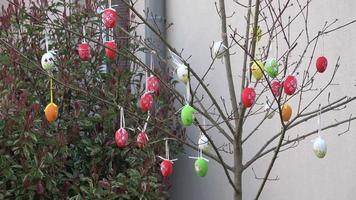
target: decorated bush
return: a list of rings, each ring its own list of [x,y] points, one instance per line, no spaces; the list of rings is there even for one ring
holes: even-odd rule
[[[138,46],[135,42],[135,31],[138,25],[129,23],[125,29],[107,29],[102,23],[102,13],[97,9],[108,5],[98,5],[97,1],[85,1],[85,5],[61,0],[55,3],[44,1],[32,1],[26,4],[22,1],[12,1],[7,8],[3,8],[1,20],[0,91],[0,199],[158,199],[163,197],[169,185],[169,179],[162,176],[160,170],[160,160],[156,156],[165,154],[165,137],[181,139],[182,134],[174,116],[173,97],[164,86],[153,92],[151,105],[145,109],[140,108],[140,97],[148,92],[145,80],[147,74],[159,74],[168,87],[175,87],[167,70],[159,70],[136,60],[134,55],[146,53],[146,49]],[[171,153],[175,154],[181,148],[174,142],[170,142]],[[125,128],[127,138],[122,142],[123,135],[117,135],[120,128]],[[116,50],[105,42],[110,40],[117,46]],[[118,140],[125,144],[119,145]]]

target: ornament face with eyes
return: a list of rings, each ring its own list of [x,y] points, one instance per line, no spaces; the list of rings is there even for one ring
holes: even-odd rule
[[[52,51],[50,51],[46,53],[42,56],[41,60],[41,64],[44,70],[45,69],[47,71],[52,70],[54,68],[55,62],[54,64],[55,58],[55,53]]]

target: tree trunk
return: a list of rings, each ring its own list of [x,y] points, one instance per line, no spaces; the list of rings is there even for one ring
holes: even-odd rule
[[[242,151],[240,139],[239,141],[235,140],[234,145],[234,167],[235,165],[234,179],[235,185],[238,191],[235,191],[234,196],[234,200],[242,200]]]
[[[229,89],[230,99],[232,107],[234,114],[235,124],[234,145],[233,143],[234,149],[234,167],[235,165],[234,180],[235,187],[236,189],[234,195],[234,200],[242,200],[242,182],[241,178],[242,170],[242,147],[241,143],[242,123],[242,119],[239,115],[238,110],[237,100],[234,86],[231,65],[229,47],[227,31],[226,19],[225,2],[224,0],[220,0],[219,3],[220,9],[219,11],[221,19],[221,29],[223,45],[227,47],[224,56],[228,83]],[[242,112],[242,117],[244,114],[244,109],[240,112]]]

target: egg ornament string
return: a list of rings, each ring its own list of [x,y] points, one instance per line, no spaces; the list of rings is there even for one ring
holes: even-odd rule
[[[322,55],[317,58],[316,62],[316,66],[317,72],[321,73],[325,72],[327,68],[328,62],[327,58],[325,57],[324,50],[324,35],[323,33],[322,40]]]
[[[136,141],[137,147],[141,149],[144,149],[146,145],[147,145],[149,140],[148,137],[147,133],[146,132],[148,121],[150,118],[150,112],[148,112],[148,116],[145,123],[143,128],[137,136]]]
[[[182,83],[187,84],[188,82],[188,68],[182,61],[180,57],[173,52],[169,50],[170,54],[172,58],[173,64],[174,62],[176,73],[178,78]]]
[[[169,151],[169,147],[168,142],[169,138],[165,138],[165,154],[166,152],[165,158],[158,156],[158,158],[162,159],[162,162],[160,164],[160,168],[161,174],[165,177],[169,177],[173,172],[173,162],[179,159],[170,159]]]
[[[44,110],[45,116],[47,121],[50,123],[54,122],[58,117],[58,106],[54,103],[53,92],[53,81],[51,76],[53,76],[52,69],[53,71],[54,65],[54,54],[48,51],[48,43],[47,32],[45,35],[45,39],[46,53],[42,56],[41,63],[43,68],[49,73],[50,77],[49,83],[50,87],[50,103],[48,104],[47,105]]]
[[[55,64],[55,51],[53,50],[49,51],[48,39],[47,32],[45,34],[45,43],[46,53],[44,53],[41,59],[41,65],[43,69],[50,73],[51,73],[54,68]]]
[[[146,83],[145,93],[140,97],[139,104],[142,111],[145,112],[149,111],[152,108],[153,104],[153,94],[157,93],[159,88],[159,86],[158,79],[154,76],[150,76],[149,73],[148,69],[146,69],[146,79],[145,83]],[[151,53],[151,59],[150,70],[152,71],[154,70],[153,63],[153,57]]]
[[[117,55],[116,50],[117,52],[117,46],[115,40],[113,38],[112,34],[112,30],[109,30],[109,41],[107,41],[104,43],[105,49],[105,54],[106,58],[108,58],[110,60],[114,61],[116,59]]]
[[[51,77],[50,80],[50,102],[46,107],[44,111],[45,112],[45,116],[48,122],[51,123],[55,121],[58,117],[58,106],[54,103],[53,98],[53,81]]]
[[[316,139],[312,140],[313,144],[313,151],[316,157],[321,159],[324,158],[327,152],[327,147],[326,143],[324,139],[322,139],[321,132],[321,107],[319,104],[318,121],[317,120],[318,128],[318,137]]]
[[[125,122],[124,109],[120,106],[119,105],[120,111],[120,127],[115,133],[115,141],[117,145],[118,148],[123,148],[127,146],[128,138],[128,132],[125,128]]]
[[[159,90],[159,79],[155,76],[153,74],[149,75],[149,74],[146,70],[146,91],[153,93],[158,94]],[[150,58],[151,62],[150,63],[150,68],[153,73],[154,71],[154,66],[153,57],[153,53],[152,51]]]
[[[181,120],[182,124],[186,127],[192,125],[194,120],[194,116],[195,110],[192,106],[191,107],[189,103],[190,101],[190,85],[189,80],[186,86],[186,100],[185,98],[186,105],[181,108]]]
[[[204,148],[204,147],[208,145],[208,141],[203,145],[204,144],[200,144],[200,140],[203,136],[207,137],[202,133],[200,133],[200,137],[198,141],[198,157],[195,157],[189,156],[190,159],[194,159],[195,160],[194,167],[195,171],[197,176],[201,177],[205,177],[208,171],[208,164],[209,160],[203,157],[203,153],[202,152]],[[204,120],[203,124],[205,127],[205,117]]]

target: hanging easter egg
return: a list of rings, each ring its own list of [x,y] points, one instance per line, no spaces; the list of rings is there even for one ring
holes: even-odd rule
[[[161,174],[165,177],[167,177],[171,175],[173,171],[173,165],[172,161],[168,160],[163,160],[160,165]]]
[[[209,146],[209,142],[208,139],[205,135],[201,135],[198,141],[198,148],[201,150],[206,150],[204,151],[208,150]]]
[[[106,8],[102,14],[102,21],[105,27],[108,28],[113,28],[115,25],[117,21],[117,13],[115,9],[111,8],[107,8],[107,10]]]
[[[279,63],[278,62],[275,58],[270,59],[266,64],[265,69],[265,70],[268,75],[272,78],[275,78],[278,74]]]
[[[116,143],[119,148],[123,148],[127,145],[128,137],[128,132],[123,128],[118,129],[115,133],[115,139]]]
[[[177,69],[177,75],[179,80],[186,84],[187,84],[188,80],[188,70],[186,66],[184,65],[179,65]]]
[[[314,154],[319,158],[321,159],[324,158],[327,152],[327,146],[325,141],[320,137],[318,137],[318,138],[314,140],[313,147]]]
[[[249,87],[248,88],[244,88],[242,92],[241,99],[242,99],[242,103],[246,108],[251,107],[254,103],[256,94],[254,89]]]
[[[282,108],[282,118],[284,122],[288,122],[290,119],[292,115],[292,109],[290,105],[286,103],[285,103]]]
[[[184,126],[188,126],[192,125],[194,119],[194,115],[195,109],[188,104],[184,106],[181,111],[181,119],[182,123]]]
[[[58,115],[58,108],[56,104],[52,103],[51,103],[47,105],[44,111],[45,112],[45,116],[48,122],[51,123],[57,119]]]
[[[42,68],[47,71],[49,71],[53,69],[55,65],[55,53],[52,51],[50,51],[46,53],[42,56],[41,61]]]
[[[143,132],[140,132],[137,136],[136,143],[137,141],[137,147],[141,149],[142,149],[147,145],[148,141],[148,137],[146,133],[142,131]]]
[[[105,42],[105,54],[108,59],[115,60],[116,56],[117,45],[116,44],[114,40],[109,41]]]
[[[270,103],[266,102],[265,106],[265,110],[267,113],[267,117],[268,119],[272,119],[278,109],[278,105],[276,103],[272,103],[270,106]]]
[[[213,51],[213,55],[217,57],[216,58],[220,59],[223,58],[224,55],[227,48],[225,45],[223,45],[222,41],[217,41],[219,42],[214,42],[212,50]]]
[[[284,92],[288,95],[293,95],[295,92],[297,88],[297,79],[292,75],[288,75],[283,84],[284,90]]]
[[[157,77],[153,75],[151,75],[151,76],[147,78],[146,83],[147,91],[149,92],[153,92],[157,93],[159,89],[159,81]]]
[[[153,104],[153,97],[151,93],[149,92],[145,92],[141,97],[139,102],[141,110],[144,112],[146,112],[151,109],[151,108]]]
[[[208,170],[208,164],[206,160],[202,158],[200,158],[195,161],[195,171],[197,175],[198,176],[203,177],[207,174]]]
[[[90,52],[90,47],[88,43],[84,42],[80,43],[82,44],[79,44],[78,48],[78,52],[79,56],[82,61],[88,61],[90,58],[91,57]]]
[[[256,63],[255,61],[251,67],[252,74],[253,76],[256,80],[260,80],[263,76],[262,68],[263,70],[264,68],[264,66],[262,62],[260,61],[256,61]]]
[[[328,64],[327,58],[323,56],[319,57],[318,57],[316,61],[316,66],[317,70],[319,73],[323,73],[326,69]]]
[[[278,80],[274,80],[271,82],[272,94],[277,97],[280,95],[280,91],[281,85],[279,81]]]

